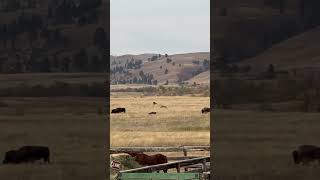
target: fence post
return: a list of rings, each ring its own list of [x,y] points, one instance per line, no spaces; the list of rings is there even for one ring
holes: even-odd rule
[[[202,168],[203,172],[206,172],[207,170],[206,164],[206,160],[204,159],[202,163]]]
[[[177,169],[177,173],[180,173],[180,163],[178,163],[176,169]]]
[[[187,157],[187,149],[184,147],[183,146],[184,157]],[[187,172],[188,170],[188,168],[184,168],[184,171]]]

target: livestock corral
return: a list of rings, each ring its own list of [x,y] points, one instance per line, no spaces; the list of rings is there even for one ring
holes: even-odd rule
[[[173,172],[209,172],[210,153],[209,149],[210,139],[210,113],[201,111],[206,107],[209,107],[210,103],[209,97],[177,96],[143,96],[136,94],[128,94],[124,95],[111,95],[111,110],[118,108],[125,108],[125,112],[117,113],[111,113],[111,119],[110,123],[111,133],[111,159],[116,159],[120,156],[131,157],[128,153],[133,152],[143,153],[149,156],[157,154],[161,154],[167,157],[168,162],[154,165],[133,166],[128,165],[129,167],[121,169],[120,173],[139,172],[155,172],[160,170],[168,169],[168,173]],[[110,178],[115,178],[116,174],[114,171]]]
[[[200,178],[204,180],[210,179],[210,156],[198,156],[200,157],[192,156],[188,156],[188,152],[190,153],[198,151],[203,152],[203,151],[207,152],[210,151],[210,146],[182,146],[180,147],[133,147],[135,148],[129,147],[115,147],[111,148],[110,153],[112,154],[125,153],[131,156],[134,154],[135,158],[133,159],[141,164],[147,165],[141,167],[113,172],[111,179],[122,179],[125,174],[130,173],[149,173],[162,171],[166,173],[168,172],[172,172],[176,171],[177,173],[184,172],[196,172],[200,174]],[[158,152],[164,153],[165,152],[174,152],[183,154],[183,156],[177,157],[178,156],[168,157],[158,153],[150,156],[145,154],[145,152],[153,153]],[[156,162],[152,162],[153,159],[159,157],[165,157],[165,162],[158,163]],[[140,155],[151,157],[148,159],[142,159],[138,157]]]

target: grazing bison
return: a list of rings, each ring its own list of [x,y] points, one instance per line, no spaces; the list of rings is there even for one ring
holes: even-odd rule
[[[150,156],[143,153],[132,152],[128,152],[126,153],[133,157],[134,157],[136,162],[137,162],[141,165],[145,165],[145,166],[161,164],[166,163],[168,162],[167,157],[165,155],[159,154],[152,155]],[[168,169],[164,169],[166,170],[163,170],[166,174],[167,170]]]
[[[150,115],[156,114],[156,112],[149,112],[151,113],[147,113]]]
[[[13,150],[6,152],[5,157],[3,161],[3,164],[13,163],[14,164],[21,163],[34,162],[34,161],[43,159],[44,162],[49,163],[50,163],[50,154],[49,149],[48,147],[38,146],[24,146],[17,150]]]
[[[302,145],[298,147],[298,150],[294,150],[292,153],[293,159],[295,164],[299,164],[302,163],[303,165],[307,165],[311,162],[317,160],[318,160],[320,164],[320,148],[316,146],[312,145]]]
[[[117,109],[112,109],[111,113],[125,113],[126,112],[125,108],[115,108]]]
[[[154,102],[153,101],[153,105],[156,105],[158,103]]]
[[[210,112],[210,108],[206,107],[202,109],[201,112],[204,113],[209,113]]]
[[[161,105],[160,108],[167,108],[167,106]]]

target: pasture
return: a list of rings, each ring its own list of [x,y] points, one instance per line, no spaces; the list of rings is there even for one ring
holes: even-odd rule
[[[111,103],[110,108],[122,107],[126,107],[126,113],[116,114],[111,114],[110,120],[111,136],[111,146],[128,146],[132,147],[141,146],[170,146],[193,145],[209,145],[210,133],[210,113],[206,114],[201,114],[201,109],[204,107],[209,107],[210,103],[209,97],[168,96],[154,96],[150,97],[144,96],[117,96],[115,97],[111,96]],[[158,112],[154,115],[149,115],[148,112]],[[160,108],[161,105],[167,106],[167,108]],[[153,105],[153,101],[158,104]]]
[[[313,165],[308,167],[294,164],[291,153],[300,145],[305,144],[311,144],[320,145],[319,141],[320,135],[319,127],[320,123],[319,119],[320,113],[280,112],[266,112],[239,110],[214,110],[214,128],[213,137],[214,135],[213,150],[215,152],[214,163],[215,179],[222,180],[271,180],[279,180],[288,179],[292,180],[299,179],[319,179],[320,175],[319,170],[319,166],[316,161]]]
[[[64,82],[70,84],[74,84],[78,83],[83,84],[88,84],[96,82],[104,82],[107,76],[103,73],[27,73],[25,74],[1,74],[0,79],[1,85],[0,83],[0,88],[4,88],[11,87],[13,88],[19,85],[40,85],[47,86],[54,83],[56,81]]]
[[[12,180],[68,180],[75,179],[79,180],[96,179],[102,179],[105,175],[105,161],[103,157],[105,150],[103,146],[106,137],[105,122],[105,117],[103,114],[103,98],[74,97],[36,98],[24,98],[16,97],[8,98],[0,97],[0,158],[1,164],[4,157],[4,153],[9,150],[16,149],[24,145],[41,145],[50,147],[50,154],[51,164],[47,165],[37,162],[33,164],[5,165],[0,165],[0,175],[1,179]]]

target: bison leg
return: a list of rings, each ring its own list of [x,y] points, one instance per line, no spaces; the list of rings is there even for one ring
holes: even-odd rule
[[[43,159],[44,163],[50,163],[50,156],[44,156]]]
[[[308,166],[310,163],[310,161],[306,159],[305,158],[302,162],[302,164]]]
[[[168,170],[166,169],[162,171],[165,173],[167,173]]]

